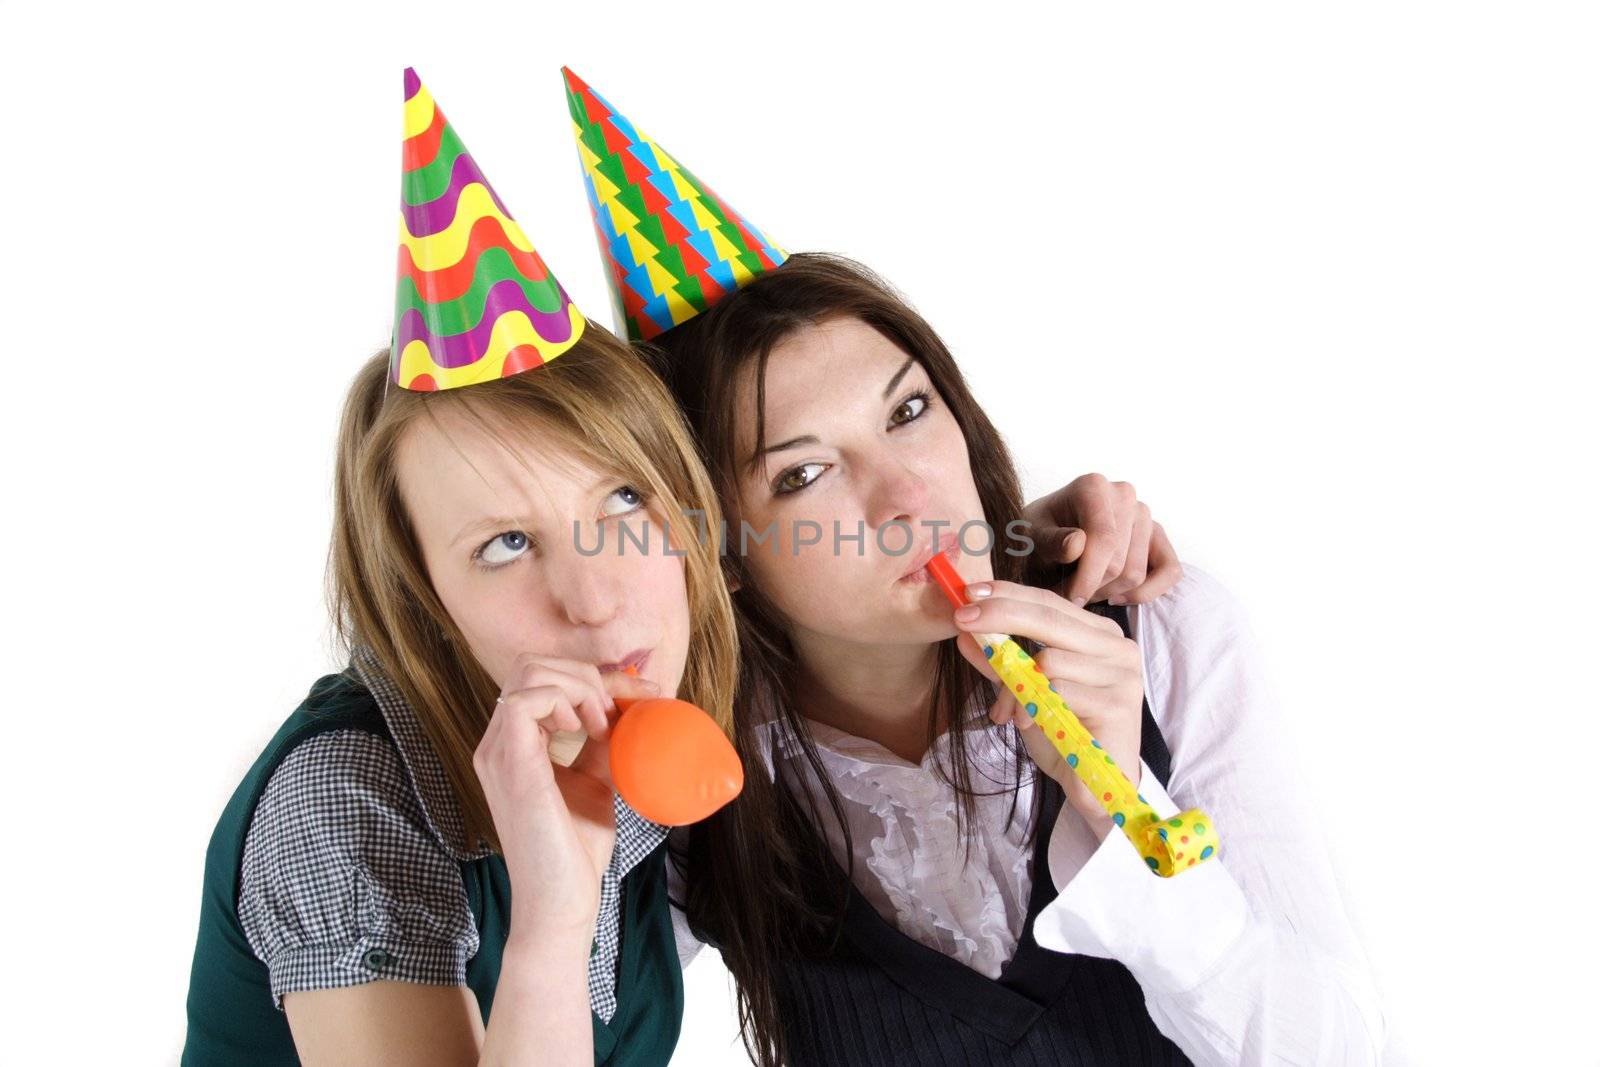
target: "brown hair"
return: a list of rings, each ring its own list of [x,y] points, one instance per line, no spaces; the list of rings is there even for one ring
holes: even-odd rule
[[[756,392],[755,453],[765,448],[764,391],[766,365],[772,348],[798,329],[840,317],[860,318],[922,365],[963,433],[985,520],[998,531],[1022,515],[1021,489],[1006,445],[973,397],[949,351],[928,323],[884,281],[851,259],[812,253],[792,255],[779,269],[761,275],[707,311],[659,337],[651,356],[686,413],[723,496],[724,511],[734,523],[736,486],[751,457],[736,455],[736,390],[745,367],[754,364]],[[822,816],[809,792],[752,772],[739,799],[691,831],[687,850],[673,860],[687,867],[685,911],[692,927],[717,943],[738,985],[739,1014],[747,1051],[763,1067],[783,1062],[785,1043],[776,982],[795,955],[822,954],[839,934],[849,891],[848,872],[841,881],[818,825]],[[827,805],[850,841],[840,801],[792,698],[799,666],[782,616],[756,585],[736,552],[722,558],[739,585],[734,595],[741,649],[734,741],[748,768],[762,766],[755,719],[770,714],[793,736],[823,787]],[[962,799],[957,813],[963,827],[970,822],[975,794],[967,761],[966,717],[975,700],[992,703],[996,691],[960,654],[953,639],[940,643],[927,725],[929,745],[946,729],[950,734],[950,765],[938,768]],[[1024,581],[1024,559],[1004,552],[1006,540],[996,536],[991,558],[996,579]],[[1016,789],[1028,757],[1018,740],[1013,749],[1015,775],[1008,784],[1016,816]],[[1032,834],[1042,793],[1036,793],[1027,833]]]
[[[358,373],[345,400],[336,460],[333,535],[328,566],[329,602],[336,634],[347,651],[358,643],[370,648],[416,711],[464,811],[468,848],[482,837],[497,851],[501,847],[471,760],[493,710],[498,688],[475,658],[433,588],[397,484],[397,448],[407,427],[446,408],[469,417],[513,453],[512,438],[559,444],[598,469],[614,472],[642,495],[655,521],[681,526],[684,509],[704,508],[713,529],[719,520],[715,493],[675,404],[657,379],[632,350],[599,326],[590,325],[574,346],[538,370],[438,393],[407,391],[389,382],[389,349],[372,356]],[[712,540],[673,537],[684,556],[691,632],[680,696],[707,710],[726,731],[731,729],[737,650],[733,613]]]

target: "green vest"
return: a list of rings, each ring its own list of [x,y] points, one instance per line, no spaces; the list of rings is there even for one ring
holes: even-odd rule
[[[285,1013],[273,1006],[267,968],[253,953],[236,915],[244,842],[256,805],[275,769],[296,745],[326,730],[362,729],[393,741],[379,707],[359,681],[347,673],[319,677],[303,703],[285,721],[234,792],[213,833],[206,853],[199,928],[187,1001],[187,1032],[182,1065],[299,1064]],[[664,843],[621,880],[617,1008],[609,1024],[592,1015],[595,1063],[618,1067],[667,1064],[677,1041],[683,1011],[683,987],[668,904]],[[458,865],[480,938],[479,952],[467,963],[466,977],[487,1026],[509,929],[512,893],[504,861],[498,854]]]

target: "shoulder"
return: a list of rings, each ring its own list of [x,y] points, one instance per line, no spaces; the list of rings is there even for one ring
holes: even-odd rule
[[[1131,634],[1142,648],[1148,671],[1159,674],[1163,665],[1202,668],[1209,662],[1241,656],[1251,660],[1255,657],[1253,632],[1244,605],[1224,583],[1204,569],[1185,563],[1183,576],[1173,588],[1155,601],[1129,608]]]
[[[251,814],[240,871],[237,915],[253,951],[272,971],[275,997],[290,989],[349,983],[333,981],[339,966],[377,944],[392,954],[404,945],[454,946],[441,957],[446,981],[478,945],[459,866],[431,830],[399,753],[388,737],[358,728],[334,728],[300,739],[279,761]]]
[[[1270,718],[1274,703],[1255,637],[1241,601],[1219,580],[1204,570],[1185,563],[1182,579],[1161,599],[1129,609],[1133,633],[1143,658],[1146,698],[1170,748],[1176,769],[1180,761],[1198,753],[1194,746],[1202,739],[1208,744],[1242,744],[1250,732],[1244,728],[1245,722]]]
[[[388,738],[362,729],[344,728],[326,730],[298,741],[280,760],[257,801],[246,840],[246,860],[264,851],[282,852],[286,848],[311,848],[355,854],[379,836],[381,820],[398,819],[426,831],[419,804],[397,749]]]
[[[1182,632],[1192,635],[1227,635],[1248,626],[1243,606],[1232,592],[1208,571],[1184,562],[1182,576],[1174,587],[1157,600],[1129,609],[1139,638],[1161,638]]]

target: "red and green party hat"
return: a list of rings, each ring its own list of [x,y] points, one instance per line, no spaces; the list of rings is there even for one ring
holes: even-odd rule
[[[587,194],[619,319],[631,340],[648,340],[703,311],[755,277],[782,264],[788,256],[712,190],[647,137],[568,68],[563,68],[566,94],[578,144]]]
[[[391,379],[403,388],[420,391],[450,389],[505,377],[543,365],[573,346],[587,323],[493,190],[415,72],[408,68],[404,74],[405,90],[401,226],[394,332],[391,351]]]

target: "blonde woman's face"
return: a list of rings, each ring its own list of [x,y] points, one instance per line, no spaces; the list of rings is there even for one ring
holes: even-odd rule
[[[522,448],[515,454],[467,418],[446,410],[437,421],[417,419],[406,429],[397,456],[400,491],[413,523],[434,589],[485,671],[503,688],[519,656],[528,653],[593,663],[605,671],[632,665],[665,694],[676,693],[685,669],[690,629],[683,556],[670,554],[662,525],[649,514],[639,492],[613,475],[597,471],[560,447]]]

